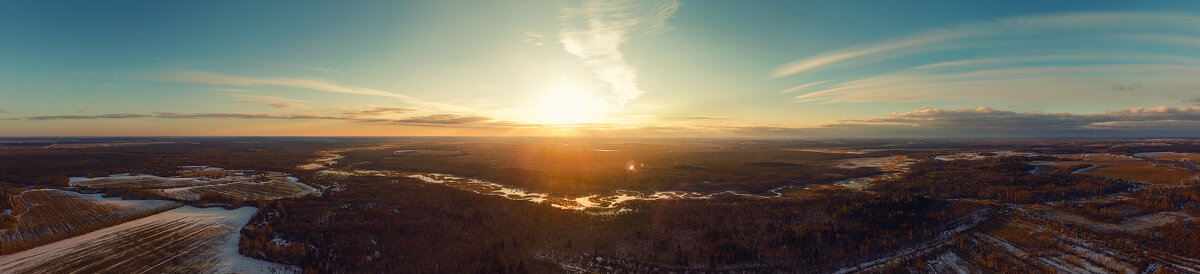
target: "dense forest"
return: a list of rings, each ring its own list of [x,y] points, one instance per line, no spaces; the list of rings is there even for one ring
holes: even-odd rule
[[[1038,174],[1028,174],[1034,168],[1029,165],[1027,159],[1016,157],[1003,157],[979,160],[938,161],[930,159],[913,164],[908,172],[898,179],[882,182],[872,187],[873,190],[889,192],[910,193],[936,198],[948,199],[955,198],[973,198],[1025,204],[1099,195],[1129,189],[1131,185],[1093,176],[1072,174],[1070,169]]]
[[[822,191],[814,197],[761,201],[727,196],[713,201],[677,201],[639,202],[632,206],[633,211],[615,216],[596,216],[529,203],[471,195],[442,186],[417,183],[413,180],[354,177],[345,182],[346,190],[315,198],[283,200],[265,204],[258,216],[243,231],[242,252],[260,258],[298,264],[313,270],[376,271],[399,268],[449,272],[533,271],[560,268],[551,262],[561,261],[586,263],[599,257],[609,266],[632,271],[720,269],[740,270],[832,269],[865,257],[886,256],[886,250],[924,240],[944,229],[946,224],[982,207],[978,205],[950,203],[907,194],[870,194],[848,191]]]

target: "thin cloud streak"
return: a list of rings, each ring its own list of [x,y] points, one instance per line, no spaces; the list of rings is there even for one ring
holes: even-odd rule
[[[230,92],[241,93],[248,92],[250,91],[245,89],[225,88],[212,88],[207,90],[222,92]]]
[[[439,114],[432,115],[393,120],[390,122],[406,124],[432,124],[455,125],[472,124],[492,120],[492,118],[474,115]]]
[[[1162,26],[1175,28],[1200,25],[1200,16],[1188,14],[1130,13],[1085,12],[1081,13],[1054,14],[1016,17],[962,24],[942,29],[936,29],[892,40],[835,51],[797,60],[774,69],[770,75],[774,78],[789,76],[841,63],[854,61],[869,63],[923,53],[962,47],[968,44],[957,45],[949,43],[963,39],[1021,34],[1047,33],[1051,31],[1109,29],[1127,30],[1153,26]]]
[[[590,68],[599,79],[611,85],[613,99],[617,105],[622,105],[646,92],[637,85],[637,71],[625,59],[621,47],[636,30],[644,30],[652,35],[670,30],[666,22],[681,5],[677,0],[640,1],[626,0],[605,1],[601,0],[588,0],[580,7],[564,8],[560,19],[563,25],[559,34],[560,41],[567,52],[579,58]]]
[[[133,113],[125,113],[90,115],[34,116],[21,118],[21,120],[32,121],[65,120],[131,119],[176,119],[187,120],[210,119],[255,119],[278,120],[326,120],[367,123],[388,123],[402,125],[448,126],[499,128],[526,128],[541,127],[546,125],[521,123],[497,120],[493,118],[474,114],[438,114],[400,118],[381,118],[359,113],[344,113],[340,115],[332,115],[301,113],[279,114],[257,113],[194,113],[160,112],[155,114]],[[410,109],[398,108],[377,108],[375,113],[399,113],[406,112]]]
[[[952,109],[918,108],[910,112],[894,113],[885,117],[866,119],[846,120],[809,127],[759,126],[708,127],[707,130],[730,132],[738,136],[792,138],[1020,138],[1042,137],[1055,138],[1079,137],[1094,138],[1098,136],[1111,137],[1186,137],[1200,134],[1200,107],[1173,107],[1162,106],[1150,108],[1136,108],[1112,110],[1099,114],[1050,113],[1005,111],[986,107]]]
[[[352,116],[371,116],[369,117],[393,114],[399,114],[417,111],[417,110],[412,108],[394,107],[378,107],[362,108],[348,109],[344,109],[340,111],[343,115]]]
[[[790,93],[798,91],[803,91],[810,88],[824,84],[830,81],[826,80],[825,81],[821,81],[811,82],[800,85],[780,91],[779,93]]]
[[[118,113],[116,114],[90,115],[72,115],[50,116],[35,116],[22,118],[25,120],[37,121],[44,120],[83,120],[106,119],[118,119],[141,118],[149,118],[155,116],[147,114],[125,113]]]
[[[727,120],[731,118],[726,117],[720,117],[698,116],[689,116],[687,117],[668,117],[664,119],[677,120]]]
[[[180,71],[166,73],[156,80],[176,82],[212,84],[240,86],[247,86],[268,85],[290,87],[313,90],[331,92],[364,95],[382,96],[398,98],[411,99],[411,97],[390,92],[375,89],[343,86],[321,80],[294,78],[256,78],[236,76],[217,73],[198,71]]]
[[[253,104],[261,104],[281,109],[296,109],[307,108],[307,106],[303,104],[288,102],[283,102],[260,100],[236,100],[232,102],[238,103]]]
[[[1165,101],[1175,101],[1188,92],[1182,87],[1200,82],[1194,75],[1200,73],[1200,66],[1124,64],[1120,65],[1025,67],[971,71],[953,73],[935,72],[898,72],[837,84],[830,88],[793,97],[798,102],[858,103],[865,102],[919,102],[965,100],[982,101],[1115,102],[1158,99]],[[1131,93],[1124,89],[1112,90],[1113,85],[1123,86],[1141,86],[1155,92],[1151,94]]]
[[[261,78],[237,76],[211,72],[199,71],[174,71],[170,72],[159,73],[152,77],[151,80],[174,82],[208,84],[238,86],[256,86],[263,85],[289,87],[319,91],[350,94],[390,97],[402,100],[406,103],[426,109],[451,112],[475,112],[469,108],[448,104],[425,101],[414,97],[381,90],[369,88],[345,86],[319,79],[285,78],[287,77]]]

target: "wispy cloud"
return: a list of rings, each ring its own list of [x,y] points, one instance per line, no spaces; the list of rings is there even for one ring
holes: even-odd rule
[[[63,120],[131,119],[183,119],[187,120],[196,119],[257,119],[280,120],[330,120],[367,123],[387,123],[405,125],[443,126],[521,128],[535,127],[541,125],[498,120],[486,116],[471,114],[439,114],[403,117],[404,118],[382,118],[377,115],[385,113],[405,113],[412,109],[380,107],[372,110],[357,112],[344,112],[340,114],[300,113],[273,114],[267,113],[226,113],[222,112],[202,113],[161,112],[153,114],[135,113],[125,113],[89,115],[33,116],[20,119],[30,121]]]
[[[1103,113],[1083,114],[1031,112],[1016,112],[985,107],[946,109],[924,107],[876,118],[845,120],[813,126],[794,126],[763,124],[704,124],[694,125],[619,127],[601,127],[582,129],[588,133],[600,136],[707,136],[720,137],[837,139],[890,138],[998,138],[1075,137],[1094,138],[1117,137],[1188,137],[1200,134],[1200,107],[1161,107],[1117,109]]]
[[[81,120],[104,119],[117,119],[140,118],[145,118],[154,117],[154,115],[147,114],[127,113],[118,113],[116,114],[88,115],[72,115],[50,116],[39,116],[25,117],[24,120],[31,120],[35,121],[42,120]]]
[[[236,76],[211,72],[195,71],[177,71],[163,74],[158,80],[177,82],[243,86],[271,85],[340,93],[391,97],[407,99],[411,97],[386,91],[369,88],[342,86],[325,80],[315,79],[287,78],[259,78]]]
[[[544,35],[528,30],[523,31],[524,37],[523,41],[530,43],[535,46],[540,47],[545,45]]]
[[[281,86],[327,92],[388,97],[400,99],[406,103],[422,108],[436,111],[459,112],[475,112],[471,109],[463,106],[427,101],[410,96],[372,88],[357,87],[338,84],[328,80],[320,79],[291,78],[283,77],[251,77],[239,76],[203,71],[173,71],[153,74],[150,80],[188,83],[193,83],[236,86]],[[237,89],[220,88],[228,91],[241,90]]]
[[[347,120],[343,117],[305,114],[272,114],[250,113],[178,113],[166,112],[153,116],[154,118],[169,119],[273,119],[296,120]]]
[[[1097,30],[1137,30],[1152,27],[1162,27],[1177,28],[1200,25],[1200,16],[1188,14],[1136,13],[1118,13],[1089,12],[1075,13],[1025,16],[961,24],[941,29],[936,29],[874,44],[856,46],[801,59],[778,67],[771,74],[775,77],[784,77],[824,67],[832,64],[855,61],[864,62],[874,62],[922,53],[965,47],[975,45],[968,43],[947,44],[959,40],[973,38],[1029,34],[1041,34],[1059,31],[1069,31],[1075,34],[1093,34],[1108,35],[1103,32],[1089,32]],[[1171,39],[1166,36],[1158,36],[1162,39]]]
[[[1200,72],[1200,66],[1124,64],[1116,65],[1060,66],[1037,66],[997,69],[986,69],[958,72],[928,71],[908,71],[891,73],[835,84],[828,88],[793,97],[799,102],[832,102],[837,103],[854,102],[891,102],[966,101],[1114,102],[1128,102],[1142,100],[1153,100],[1178,102],[1183,85],[1197,82],[1194,76]],[[1142,90],[1154,90],[1154,94],[1134,93]]]
[[[1135,108],[1111,110],[1101,114],[1087,114],[1020,112],[998,110],[986,107],[953,109],[919,108],[909,112],[893,114],[887,117],[857,120],[848,120],[827,124],[820,127],[829,130],[873,131],[877,134],[896,134],[934,136],[938,134],[969,137],[1067,137],[1171,136],[1200,133],[1200,128],[1190,128],[1200,123],[1200,107],[1174,107],[1161,106],[1150,108]]]
[[[1200,134],[1200,107],[1162,107],[1120,109],[1098,114],[1047,113],[1035,112],[1019,112],[1000,110],[986,107],[951,109],[921,108],[902,113],[894,113],[885,117],[841,121],[809,127],[794,127],[763,125],[741,126],[709,126],[703,130],[732,133],[737,136],[797,138],[987,138],[1078,137],[1094,138],[1103,137],[1185,137]]]
[[[308,105],[302,104],[305,102],[312,102],[308,100],[304,100],[271,96],[267,96],[243,94],[238,94],[236,97],[244,98],[241,100],[234,100],[235,103],[256,104],[261,104],[270,106],[275,108],[286,109],[308,109]]]
[[[227,88],[211,88],[207,90],[222,92],[228,92],[241,93],[248,92],[250,91],[245,89]]]
[[[888,59],[917,53],[927,49],[922,49],[921,46],[962,37],[968,34],[951,31],[941,30],[871,45],[857,47],[823,54],[799,60],[780,66],[773,71],[772,76],[777,78],[792,75],[836,63],[867,57],[873,57],[877,60]]]
[[[270,106],[275,108],[286,109],[302,108],[306,108],[307,106],[303,104],[288,102],[283,102],[260,100],[236,100],[232,102],[238,103],[253,104],[261,104]]]
[[[783,65],[771,72],[772,76],[832,74],[848,80],[809,81],[781,93],[797,92],[804,93],[795,97],[797,102],[944,102],[953,101],[994,102],[999,101],[1102,102],[1146,104],[1166,104],[1194,97],[1185,87],[1200,85],[1194,75],[1200,71],[1200,56],[1195,53],[1200,47],[1200,32],[1190,26],[1200,25],[1200,16],[1180,13],[1111,13],[1090,12],[1016,17],[968,23],[932,30],[878,43],[855,46],[816,55]],[[879,73],[863,73],[861,67],[868,65],[874,68],[897,68]],[[979,58],[962,59],[963,51]]]
[[[730,118],[724,117],[720,117],[698,116],[688,116],[686,117],[668,117],[665,119],[676,120],[727,120]]]
[[[432,115],[406,118],[404,119],[399,119],[391,121],[396,123],[415,124],[442,124],[453,125],[472,124],[492,120],[492,118],[482,116],[474,115],[441,114],[440,114]]]
[[[393,114],[400,114],[418,111],[412,108],[396,107],[369,106],[362,108],[352,108],[339,110],[343,115],[352,116],[359,116],[370,117]]]
[[[826,83],[830,81],[827,80],[825,81],[819,81],[811,82],[803,84],[790,88],[783,90],[780,91],[780,93],[790,93],[798,91],[803,91],[807,89],[815,87]]]
[[[340,70],[329,68],[309,66],[289,65],[282,65],[286,67],[299,69],[315,71],[329,73],[337,74],[341,74],[342,72]]]
[[[567,52],[580,58],[595,74],[599,79],[611,85],[613,99],[619,106],[645,93],[638,85],[636,69],[627,63],[621,47],[635,32],[641,30],[651,34],[664,32],[671,29],[666,22],[681,5],[675,0],[642,1],[624,0],[586,0],[581,6],[564,8],[561,15],[562,27],[559,34],[560,41]]]

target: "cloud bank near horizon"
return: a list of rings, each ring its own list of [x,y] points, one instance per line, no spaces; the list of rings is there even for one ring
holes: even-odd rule
[[[696,136],[768,138],[1033,138],[1183,137],[1200,135],[1200,106],[1184,107],[1159,106],[1148,108],[1134,108],[1110,110],[1104,113],[1088,114],[1021,112],[999,110],[988,107],[945,109],[925,107],[877,118],[845,120],[807,127],[767,126],[762,125],[744,126],[705,125],[693,126],[629,126],[610,124],[592,124],[571,128],[581,133],[598,136],[636,136],[651,137]],[[417,115],[402,117],[379,117],[378,114],[403,114],[414,110],[403,108],[378,107],[373,109],[344,110],[336,114],[293,113],[286,114],[224,113],[122,113],[91,115],[33,116],[21,118],[28,121],[123,119],[261,119],[284,120],[328,120],[361,123],[474,128],[513,129],[540,129],[547,125],[511,122],[473,114],[449,114]],[[724,120],[708,117],[702,117],[697,120]]]

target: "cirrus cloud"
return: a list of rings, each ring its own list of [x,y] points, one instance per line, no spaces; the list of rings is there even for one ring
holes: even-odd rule
[[[582,60],[586,66],[592,69],[596,77],[610,85],[613,99],[617,105],[623,105],[628,101],[646,93],[638,87],[636,69],[627,63],[621,47],[637,30],[643,30],[649,33],[659,33],[671,30],[666,22],[681,5],[675,0],[636,1],[632,0],[587,0],[579,7],[564,8],[560,19],[563,25],[559,34],[560,41],[566,51]]]
[[[1107,12],[1072,13],[1024,16],[966,23],[922,32],[877,43],[853,46],[818,54],[779,66],[770,73],[772,77],[805,76],[804,82],[780,93],[801,93],[793,98],[798,102],[843,103],[888,102],[1101,102],[1147,104],[1154,105],[1178,102],[1196,96],[1185,87],[1200,85],[1195,76],[1200,69],[1200,31],[1192,27],[1200,24],[1200,15],[1183,13]],[[812,79],[819,75],[840,75],[835,79]]]

